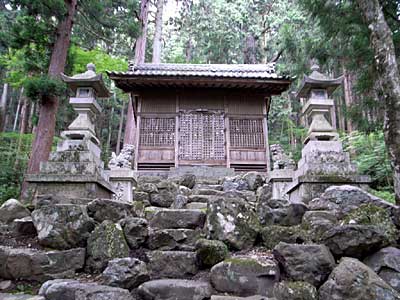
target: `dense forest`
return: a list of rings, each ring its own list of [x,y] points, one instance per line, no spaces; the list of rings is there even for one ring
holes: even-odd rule
[[[347,150],[351,153],[361,173],[372,176],[374,193],[394,202],[394,189],[393,170],[400,173],[399,136],[399,117],[394,108],[399,107],[399,98],[393,85],[396,81],[397,63],[386,65],[378,54],[384,55],[393,48],[393,53],[400,54],[400,2],[395,0],[367,1],[344,0],[340,1],[310,0],[106,0],[0,0],[0,82],[1,86],[0,119],[0,201],[18,195],[25,171],[37,172],[40,161],[45,160],[58,135],[73,120],[73,112],[68,103],[68,91],[58,77],[61,72],[71,75],[85,71],[87,62],[95,63],[97,72],[127,70],[129,61],[161,63],[195,63],[260,64],[276,62],[279,72],[293,76],[293,83],[289,92],[273,99],[273,104],[269,113],[270,143],[279,143],[298,160],[306,131],[300,119],[300,104],[294,96],[304,74],[308,74],[312,64],[318,63],[322,71],[332,77],[343,76],[343,86],[334,93],[337,126]],[[129,120],[127,96],[113,86],[112,82],[105,75],[107,85],[114,96],[101,101],[103,112],[97,121],[98,135],[101,139],[104,160],[108,162],[111,152],[119,152],[124,141],[131,138],[122,131]],[[384,20],[391,33],[379,32],[382,28],[380,21]],[[377,8],[383,15],[375,14]]]

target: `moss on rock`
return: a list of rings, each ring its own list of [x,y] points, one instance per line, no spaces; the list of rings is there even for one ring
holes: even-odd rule
[[[228,248],[223,242],[215,240],[199,239],[196,243],[196,254],[197,260],[200,266],[204,268],[212,267],[216,264],[224,260],[229,254]]]

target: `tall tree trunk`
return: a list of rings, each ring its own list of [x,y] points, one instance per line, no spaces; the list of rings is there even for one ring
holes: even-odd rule
[[[384,128],[385,138],[394,171],[394,187],[396,199],[396,203],[400,205],[400,78],[391,29],[389,27],[385,19],[379,0],[356,0],[360,8],[365,22],[371,33],[371,42],[375,55],[375,62],[383,92],[383,100],[385,104],[385,124]]]
[[[5,130],[6,124],[5,125],[7,109],[8,89],[8,83],[4,83],[3,88],[3,90],[0,105],[0,132],[2,132]]]
[[[193,44],[191,39],[190,36],[186,44],[185,51],[185,57],[186,63],[190,63],[192,61],[193,55]]]
[[[254,36],[254,34],[250,33],[246,36],[245,42],[244,53],[244,63],[247,64],[255,64],[257,63],[256,54],[256,40]]]
[[[120,121],[119,126],[117,139],[116,152],[117,156],[120,152],[121,148],[121,141],[122,133],[123,123],[125,112],[125,101],[123,101],[121,111]]]
[[[35,114],[36,108],[36,103],[34,102],[32,103],[31,101],[31,106],[29,114],[28,121],[27,133],[32,133],[33,129],[33,118]]]
[[[157,11],[155,23],[155,30],[153,42],[153,51],[152,62],[158,64],[161,62],[162,40],[163,18],[163,12],[164,0],[158,0],[157,3]]]
[[[139,17],[139,21],[141,25],[141,33],[136,42],[135,51],[135,59],[134,57],[135,64],[140,64],[145,62],[145,54],[147,39],[148,16],[148,12],[150,1],[148,0],[141,0],[141,9]],[[134,134],[135,122],[133,112],[133,108],[131,98],[128,104],[127,120],[125,128],[124,141],[124,145],[134,145]]]
[[[17,106],[14,122],[13,126],[13,130],[11,131],[15,132],[17,129],[17,127],[19,119],[21,108],[21,104],[23,101],[24,90],[23,86],[20,90],[20,94]]]
[[[28,132],[29,119],[31,110],[31,102],[29,98],[24,94],[22,96],[22,104],[21,115],[20,130],[20,134],[24,134]]]
[[[133,103],[131,95],[129,95],[129,101],[128,105],[127,118],[124,136],[124,145],[133,145],[135,141],[135,131],[136,127],[134,115]]]
[[[353,85],[352,76],[349,72],[345,66],[343,66],[344,84],[344,100],[346,111],[346,112],[350,110],[352,105],[354,104]],[[353,132],[354,128],[351,118],[349,116],[345,116],[346,120],[346,125],[348,133],[349,132]]]
[[[135,64],[145,63],[145,55],[147,39],[148,16],[148,8],[149,10],[150,1],[148,0],[141,0],[141,9],[139,17],[140,29],[140,34],[136,41],[135,52]]]
[[[55,131],[56,119],[56,115],[59,104],[58,98],[53,96],[48,97],[43,97],[41,100],[41,104],[38,123],[35,138],[32,147],[31,156],[29,161],[27,173],[32,174],[39,173],[39,167],[41,162],[47,161],[50,153]],[[48,75],[53,78],[58,78],[65,68],[68,50],[70,42],[72,26],[77,4],[77,0],[65,0],[65,4],[67,8],[67,13],[65,17],[58,25],[55,43],[53,47],[48,71]]]

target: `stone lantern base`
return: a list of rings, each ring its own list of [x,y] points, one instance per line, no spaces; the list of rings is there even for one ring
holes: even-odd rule
[[[318,197],[324,192],[327,187],[334,185],[352,185],[366,189],[371,181],[369,176],[362,176],[357,174],[357,168],[355,164],[351,163],[349,153],[343,151],[342,145],[340,141],[322,141],[310,140],[304,147],[302,151],[302,157],[298,164],[298,169],[294,172],[293,182],[288,188],[286,192],[289,196],[290,202],[302,202],[307,203],[313,199]]]
[[[26,177],[29,187],[25,195],[22,196],[22,200],[26,203],[36,204],[35,200],[38,196],[49,195],[56,198],[65,199],[82,199],[83,202],[88,202],[96,198],[102,198],[111,199],[113,192],[112,186],[108,183],[106,175],[103,169],[103,163],[100,159],[100,148],[89,140],[64,140],[58,144],[57,151],[50,154],[49,161],[40,164],[40,174],[27,174]]]

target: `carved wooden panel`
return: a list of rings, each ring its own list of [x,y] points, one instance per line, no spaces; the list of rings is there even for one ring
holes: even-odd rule
[[[263,119],[236,119],[230,118],[229,123],[230,139],[230,143],[231,147],[240,148],[254,148],[256,149],[265,148],[264,134],[263,127]]]
[[[168,117],[162,118],[163,117],[152,118],[146,117],[142,117],[140,125],[140,147],[145,146],[149,147],[172,146],[173,148],[175,141],[175,118]]]
[[[180,116],[179,133],[179,160],[186,160],[194,161],[198,160],[202,161],[217,160],[225,160],[225,145],[224,122],[224,116],[222,112],[182,112]]]

